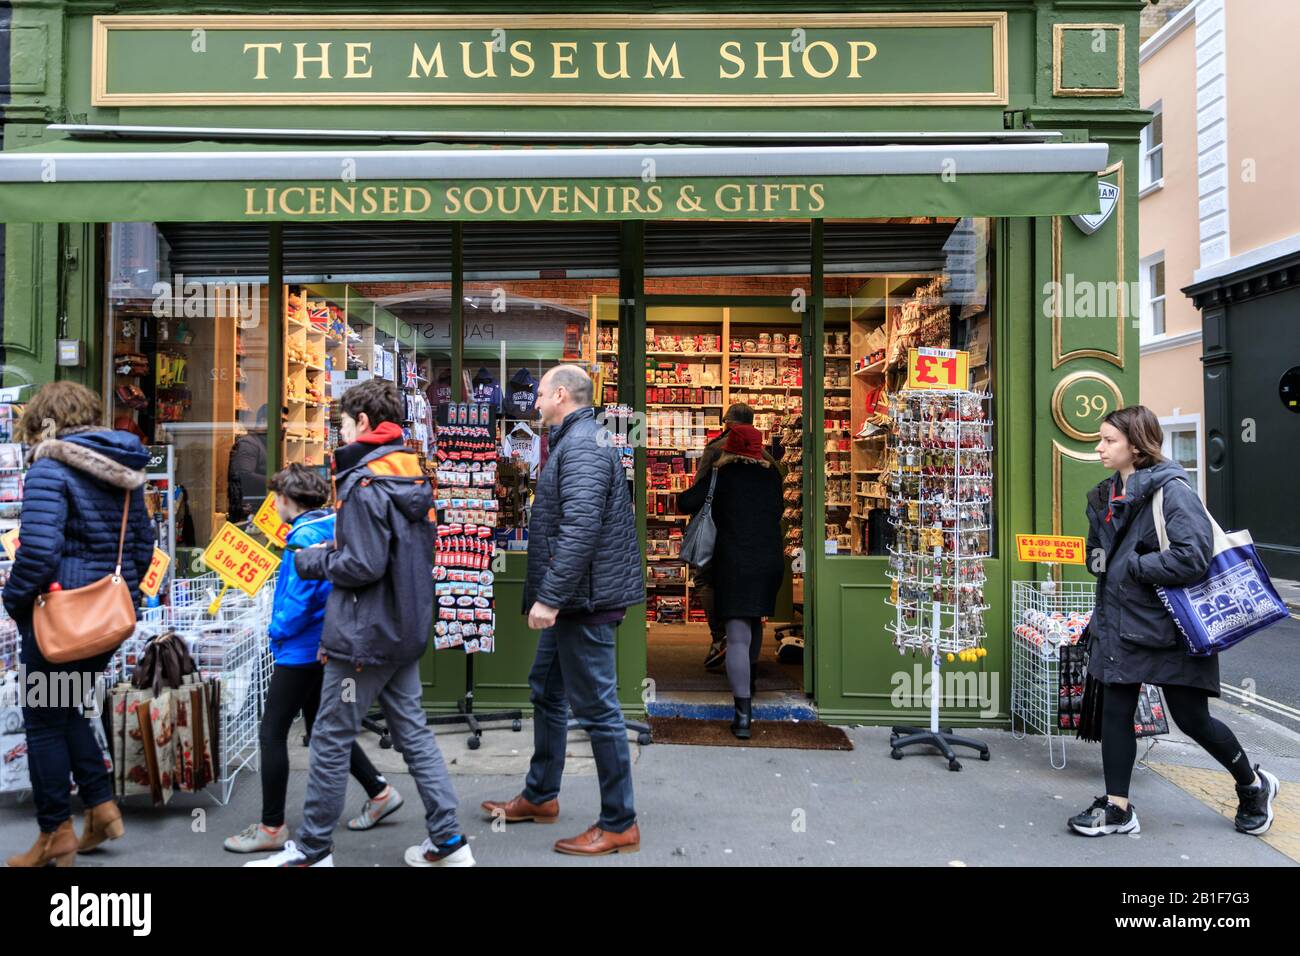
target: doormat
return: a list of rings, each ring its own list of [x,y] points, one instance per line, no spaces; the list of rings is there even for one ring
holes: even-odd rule
[[[752,736],[750,740],[739,740],[730,732],[730,720],[705,720],[677,717],[649,717],[654,746],[666,744],[728,747],[746,747],[848,751],[853,750],[853,745],[843,730],[820,721],[754,721],[751,726]]]

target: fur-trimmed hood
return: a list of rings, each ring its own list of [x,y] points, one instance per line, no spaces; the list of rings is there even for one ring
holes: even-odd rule
[[[146,479],[144,469],[148,461],[148,453],[137,437],[126,432],[104,429],[43,440],[34,445],[31,454],[31,463],[49,458],[81,471],[106,484],[126,490],[133,490],[142,486]]]
[[[724,451],[718,458],[715,467],[720,468],[729,464],[738,463],[761,466],[767,468],[773,467],[772,462],[766,457],[759,459],[750,458],[750,457]]]

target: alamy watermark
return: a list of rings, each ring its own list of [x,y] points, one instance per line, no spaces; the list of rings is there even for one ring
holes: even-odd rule
[[[34,709],[47,708],[80,708],[89,718],[102,715],[106,689],[104,675],[100,672],[30,670],[23,663],[13,676],[0,683],[0,709],[22,706]]]
[[[1000,685],[999,673],[995,671],[968,671],[946,670],[941,675],[941,706],[958,708],[977,708],[981,718],[997,717]],[[891,706],[900,709],[930,707],[934,687],[933,670],[917,662],[910,671],[896,671],[891,677]]]
[[[260,322],[262,284],[258,282],[227,280],[213,281],[187,280],[183,273],[177,273],[170,281],[162,280],[154,283],[150,291],[155,297],[151,305],[153,317],[170,319],[197,318],[238,317],[241,329],[256,328]]]

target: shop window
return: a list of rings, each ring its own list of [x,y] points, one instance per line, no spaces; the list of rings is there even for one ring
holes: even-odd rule
[[[1145,190],[1163,183],[1163,136],[1162,103],[1158,101],[1149,108],[1154,114],[1150,123],[1142,129],[1140,140],[1141,159],[1140,164],[1140,189]]]
[[[1203,496],[1202,473],[1202,452],[1200,436],[1200,415],[1194,416],[1179,416],[1161,419],[1164,436],[1162,452],[1165,456],[1181,465],[1187,473],[1191,486]]]
[[[890,541],[887,441],[892,427],[891,398],[905,386],[908,349],[921,346],[968,351],[971,389],[985,392],[992,389],[992,299],[989,286],[990,219],[917,219],[826,223],[824,241],[824,284],[825,320],[822,346],[825,357],[823,421],[827,475],[822,548],[830,555],[886,555]]]
[[[645,243],[647,476],[646,483],[648,596],[647,618],[651,625],[650,673],[673,682],[676,662],[672,624],[706,625],[707,578],[694,574],[679,558],[686,517],[677,504],[678,494],[704,478],[698,468],[708,445],[723,434],[725,415],[735,406],[740,417],[750,417],[781,473],[784,505],[780,528],[790,569],[777,600],[777,620],[789,620],[788,630],[798,633],[804,576],[794,571],[803,555],[804,504],[812,499],[804,468],[806,394],[804,326],[812,298],[810,222],[647,222]]]
[[[617,224],[500,224],[467,225],[464,235],[463,354],[462,388],[465,400],[489,404],[495,417],[500,505],[496,535],[500,549],[526,551],[534,484],[548,452],[549,428],[541,424],[535,406],[538,385],[546,371],[560,364],[578,364],[593,376],[593,403],[598,410],[617,408],[620,392],[619,230]]]
[[[162,545],[169,510],[173,513],[177,548],[202,548],[225,519],[242,520],[255,510],[266,495],[269,385],[268,350],[268,306],[265,257],[257,266],[240,267],[213,255],[208,260],[173,255],[168,238],[153,224],[111,224],[107,244],[106,390],[114,427],[136,433],[147,446],[158,446],[161,468],[169,445],[175,469],[175,487],[161,480],[151,482],[149,500]],[[176,566],[184,574],[193,562],[181,559]],[[265,243],[265,233],[251,241]]]
[[[1141,317],[1141,336],[1144,341],[1166,335],[1165,294],[1165,264],[1163,251],[1144,259],[1140,270],[1142,310]]]

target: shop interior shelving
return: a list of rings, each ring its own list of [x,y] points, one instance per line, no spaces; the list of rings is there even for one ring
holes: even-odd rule
[[[336,401],[351,383],[374,376],[395,382],[404,394],[419,394],[428,383],[428,357],[417,355],[412,329],[391,312],[347,285],[312,284],[299,287],[285,286],[285,417],[283,422],[284,460],[321,468],[338,442],[339,414]],[[413,381],[403,374],[405,362],[412,363],[418,372]],[[291,306],[292,297],[298,297],[297,309]],[[409,428],[414,420],[404,422]]]
[[[866,403],[882,388],[891,393],[901,386],[906,373],[906,353],[892,357],[885,354],[899,307],[920,286],[933,278],[933,273],[900,275],[896,274],[864,277],[859,290],[827,307],[827,330],[847,331],[848,345],[849,414],[847,430],[827,431],[828,448],[833,437],[838,451],[848,447],[849,472],[848,482],[829,481],[827,497],[827,539],[835,538],[837,552],[858,555],[883,553],[880,542],[870,540],[871,512],[887,510],[887,489],[883,481],[888,423],[883,401],[869,409]],[[842,362],[836,357],[836,384],[842,381]],[[877,519],[877,535],[884,523]],[[832,366],[828,352],[828,377]],[[846,457],[836,453],[836,462]]]

